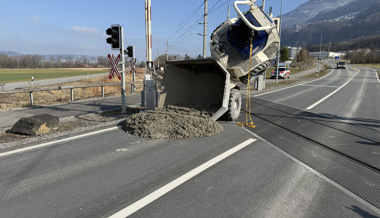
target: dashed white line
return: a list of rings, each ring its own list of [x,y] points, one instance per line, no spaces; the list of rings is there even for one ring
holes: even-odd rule
[[[110,218],[123,218],[127,217],[131,215],[139,210],[172,190],[187,181],[209,168],[228,157],[244,148],[257,140],[251,138],[223,153],[192,170],[176,179],[155,191],[141,199],[112,215]]]

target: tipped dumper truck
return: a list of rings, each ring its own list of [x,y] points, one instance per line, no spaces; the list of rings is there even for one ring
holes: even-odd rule
[[[230,19],[224,22],[215,29],[211,36],[210,48],[212,58],[172,61],[166,62],[166,67],[163,80],[163,87],[158,104],[159,108],[169,105],[190,106],[206,106],[217,108],[211,119],[216,120],[222,117],[228,120],[236,120],[240,114],[241,106],[241,99],[240,88],[235,84],[239,81],[247,85],[248,79],[254,80],[270,66],[270,62],[277,53],[279,44],[279,38],[277,28],[271,17],[255,4],[256,0],[250,1],[234,1],[234,7],[239,17]],[[238,7],[239,4],[250,5],[248,12],[242,13]]]

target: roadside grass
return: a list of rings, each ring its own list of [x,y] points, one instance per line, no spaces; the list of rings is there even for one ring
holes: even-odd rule
[[[312,66],[311,66],[307,68],[303,69],[299,68],[290,68],[290,75],[295,74],[297,74],[304,71],[312,68],[316,66],[314,65]],[[276,71],[276,67],[269,67],[267,70],[266,75],[266,79],[270,79],[271,78],[271,74],[275,69]]]
[[[94,84],[99,84],[99,87],[79,88],[74,88],[73,93],[74,97],[74,101],[86,99],[93,98],[101,97],[101,89],[100,84],[111,83],[119,83],[119,85],[111,86],[104,86],[104,93],[106,97],[111,96],[121,96],[121,90],[120,81],[117,77],[110,79],[106,76],[102,76],[100,77],[90,78],[74,82],[65,83],[48,86],[42,86],[37,88],[51,87],[64,86],[76,86]],[[33,102],[35,106],[42,105],[49,105],[53,104],[71,102],[71,96],[70,89],[63,89],[61,90],[57,90],[43,91],[33,92]],[[13,108],[26,107],[30,106],[30,98],[29,93],[16,93],[14,94],[0,94],[0,109],[9,109]],[[142,81],[143,79],[144,69],[138,68],[136,71],[136,81]],[[129,82],[133,80],[131,75],[127,69],[126,78],[126,82]],[[138,93],[142,90],[143,86],[141,83],[136,86],[136,93]],[[131,87],[126,86],[126,94],[131,94]]]
[[[46,68],[44,69],[0,69],[0,83],[21,82],[26,81],[30,81],[32,76],[34,77],[34,80],[60,78],[76,76],[106,73],[110,68]]]
[[[374,63],[372,64],[353,64],[354,66],[365,67],[376,68],[380,68],[380,63]]]
[[[282,86],[287,85],[285,86],[296,84],[301,82],[319,78],[324,76],[328,74],[330,71],[329,67],[325,65],[324,64],[324,69],[322,70],[318,73],[318,78],[316,73],[309,74],[309,75],[297,78],[293,78],[289,80],[284,79],[279,82],[278,84],[274,83],[265,83],[266,89],[276,88],[274,87]],[[255,87],[250,87],[253,88]]]

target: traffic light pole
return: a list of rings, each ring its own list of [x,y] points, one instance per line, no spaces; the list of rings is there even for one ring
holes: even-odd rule
[[[126,99],[125,82],[125,65],[124,48],[124,41],[123,32],[123,28],[122,25],[120,30],[121,32],[120,36],[121,44],[120,51],[121,59],[122,69],[121,86],[121,93],[122,109],[122,113],[126,113]]]

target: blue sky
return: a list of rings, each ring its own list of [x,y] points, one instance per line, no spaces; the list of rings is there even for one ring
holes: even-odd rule
[[[0,0],[1,5],[0,10],[0,51],[13,51],[24,54],[64,54],[104,56],[110,53],[115,53],[105,41],[107,37],[105,31],[111,24],[119,24],[124,27],[125,46],[134,45],[136,49],[136,56],[139,61],[145,61],[145,29],[144,0],[54,0]],[[167,40],[169,43],[169,54],[189,55],[194,58],[203,52],[203,38],[197,34],[203,34],[203,26],[196,23],[203,23],[204,0],[152,0],[152,15],[153,59],[159,54],[165,53]],[[227,7],[231,7],[231,17],[237,16],[233,9],[233,0],[208,0],[209,11],[207,40],[215,28],[227,18]],[[308,0],[283,0],[283,13],[289,12]],[[272,5],[274,16],[278,16],[280,12],[280,6],[281,0],[266,0],[266,12]],[[256,4],[261,5],[263,0],[258,0]],[[208,46],[206,55],[210,55]]]

